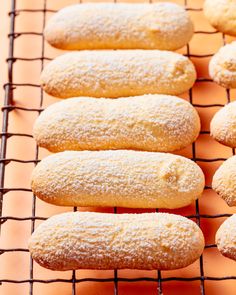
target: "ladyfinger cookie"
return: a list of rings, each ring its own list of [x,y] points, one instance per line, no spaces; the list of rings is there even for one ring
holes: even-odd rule
[[[189,16],[183,7],[173,3],[139,4],[135,2],[135,5],[127,3],[88,3],[72,5],[62,9],[53,16],[49,21],[46,26],[44,34],[47,41],[53,46],[62,49],[70,50],[77,49],[151,49],[174,50],[178,49],[186,45],[193,35],[193,25]]]
[[[44,201],[53,204],[63,206],[100,206],[140,208],[177,208],[189,205],[193,201],[197,199],[201,194],[204,188],[204,176],[199,166],[192,161],[186,158],[172,154],[119,150],[117,151],[84,151],[80,152],[72,151],[68,151],[51,155],[45,158],[34,168],[31,180],[31,186],[34,194]]]
[[[232,156],[223,163],[214,174],[212,184],[213,189],[224,199],[229,206],[236,206],[236,156]]]
[[[231,259],[236,260],[236,214],[234,214],[223,222],[223,223],[218,230],[216,234],[216,243],[218,248],[222,255],[223,255]]]
[[[236,101],[230,103],[217,112],[214,116],[211,122],[210,126],[211,134],[215,140],[227,146],[229,146],[233,148],[236,147]]]
[[[211,25],[221,32],[234,36],[236,36],[236,1],[234,0],[206,0],[204,4],[204,13]]]
[[[61,98],[66,98],[80,96],[103,97],[114,98],[126,96],[131,96],[147,94],[171,94],[176,95],[186,91],[193,86],[196,78],[196,71],[191,61],[187,58],[179,54],[172,52],[153,50],[117,50],[115,51],[78,51],[67,53],[58,57],[49,63],[44,69],[41,75],[41,84],[43,88],[48,94]]]
[[[48,107],[37,119],[34,125],[33,134],[39,146],[44,147],[53,152],[57,152],[67,150],[97,150],[120,149],[129,149],[149,151],[159,151],[168,152],[180,149],[192,143],[198,136],[200,129],[200,120],[196,110],[190,103],[177,97],[164,95],[142,95],[144,96],[122,98],[118,99],[101,99],[81,97],[79,98],[73,98],[56,103]]]
[[[226,88],[236,88],[236,42],[232,42],[232,43],[226,45],[221,48],[220,49],[212,58],[209,65],[209,71],[210,75],[215,82],[222,86]],[[236,20],[235,18],[235,22],[236,24]]]
[[[33,259],[43,267],[60,271],[64,270],[87,269],[145,269],[149,270],[156,269],[169,270],[185,267],[192,263],[199,258],[204,248],[204,238],[201,230],[193,221],[181,216],[172,214],[162,213],[126,214],[116,214],[85,212],[70,212],[54,216],[40,224],[31,237],[29,243],[29,249]]]

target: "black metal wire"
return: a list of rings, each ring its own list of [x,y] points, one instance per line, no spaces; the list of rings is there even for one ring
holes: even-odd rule
[[[8,108],[3,110],[2,125],[1,147],[0,154],[2,159],[6,157],[7,146],[7,142],[8,136],[7,137],[8,128],[9,116],[9,112]],[[13,91],[9,84],[11,84],[13,80],[12,76],[13,70],[13,62],[14,61],[10,60],[6,63],[8,63],[8,85],[6,85],[5,89],[5,93],[4,106],[9,105],[12,103],[13,99]],[[5,171],[5,163],[1,161],[0,166],[0,187],[4,187]],[[14,37],[10,35],[9,40],[9,57],[13,59],[14,53]],[[10,17],[10,33],[13,33],[15,29],[15,16],[13,13]],[[0,191],[0,216],[2,216],[3,196],[4,195],[3,191]],[[12,0],[11,5],[11,10],[14,11],[15,9],[15,0]],[[0,225],[0,234],[1,232],[1,223]]]
[[[0,218],[0,223],[3,223],[8,220],[24,221],[31,220],[46,220],[47,218],[48,217],[35,216],[21,217],[7,216],[3,216],[1,217]],[[202,219],[211,219],[224,218],[232,216],[232,214],[227,214],[227,213],[225,214],[217,214],[211,215],[207,214],[203,214],[195,215],[197,214],[187,215],[182,215],[185,217],[191,219],[195,219],[199,216]]]
[[[41,41],[42,45],[41,46],[41,71],[43,70],[44,64],[45,59],[43,58],[45,54],[43,53],[45,52],[44,37],[43,33],[46,22],[46,14],[47,0],[43,0],[43,9],[42,14],[43,12],[42,32],[40,35],[42,36]],[[30,295],[33,295],[33,289],[34,267],[34,263],[32,258],[30,255],[30,291]],[[33,195],[32,206],[32,216],[35,216],[36,208],[36,199],[35,195]],[[42,89],[40,87],[40,94],[39,109],[41,109],[43,104],[44,94]],[[38,161],[39,159],[39,149],[36,143],[35,144],[35,160]],[[32,219],[31,222],[31,235],[34,231],[35,227],[35,219]],[[41,110],[37,113],[40,114]],[[75,295],[75,293],[72,294]],[[37,164],[36,162],[35,165]]]
[[[114,295],[118,295],[118,270],[116,269],[114,269]],[[118,208],[114,207],[114,214],[117,214],[117,209]]]
[[[39,279],[14,280],[8,279],[2,279],[1,282],[4,283],[13,283],[17,284],[22,283],[57,283],[61,282],[66,283],[72,283],[72,279],[62,279],[59,278],[55,279],[51,279],[47,280]],[[161,281],[163,282],[176,281],[180,281],[189,282],[202,280],[201,279],[200,275],[195,277],[172,277],[162,278]],[[118,277],[117,280],[119,282],[136,282],[143,281],[152,282],[156,282],[156,279],[151,277],[126,278]],[[91,278],[87,277],[89,278],[77,279],[76,278],[75,283],[90,282],[114,282],[114,278],[113,277],[109,278]],[[236,280],[236,276],[229,276],[217,277],[205,276],[203,281],[213,281],[232,280]]]
[[[31,221],[31,232],[34,232],[35,220],[45,220],[47,217],[35,216],[36,206],[36,199],[33,195],[32,202],[32,212],[31,216],[22,217],[8,216],[4,216],[2,211],[3,197],[7,197],[7,193],[13,191],[22,191],[31,192],[31,188],[8,188],[4,186],[5,172],[5,168],[9,163],[14,162],[25,164],[31,163],[35,165],[40,161],[38,151],[38,147],[36,146],[34,159],[30,159],[26,160],[6,157],[7,145],[7,141],[10,137],[19,136],[32,138],[32,134],[20,133],[13,133],[8,131],[9,115],[10,111],[17,111],[36,112],[39,114],[43,109],[43,92],[39,84],[25,83],[15,83],[13,79],[13,67],[16,62],[40,62],[42,70],[45,60],[52,60],[44,55],[44,41],[43,30],[46,18],[46,13],[53,13],[57,10],[47,9],[47,0],[43,0],[43,9],[16,9],[16,0],[11,0],[11,10],[9,13],[10,20],[9,45],[9,55],[7,59],[8,69],[8,81],[4,84],[5,94],[4,104],[2,108],[3,115],[2,124],[0,157],[0,233],[1,227],[5,222],[12,221],[22,222],[27,221]],[[210,277],[204,275],[204,261],[202,255],[199,261],[200,271],[200,275],[188,278],[184,277],[173,277],[163,278],[161,272],[157,270],[157,278],[148,277],[124,278],[118,276],[118,270],[114,270],[113,277],[104,279],[98,278],[90,278],[76,279],[76,271],[72,271],[72,275],[71,279],[60,279],[60,278],[48,280],[34,279],[34,263],[30,257],[29,279],[23,280],[0,279],[0,284],[5,283],[19,284],[20,283],[29,283],[30,287],[29,295],[33,295],[34,291],[33,287],[35,283],[68,283],[72,285],[72,294],[76,295],[76,284],[83,282],[114,282],[114,295],[118,295],[119,286],[119,282],[128,282],[133,283],[141,281],[157,282],[157,295],[163,295],[162,283],[172,281],[183,281],[187,282],[200,281],[200,295],[206,295],[205,290],[204,281],[236,280],[236,276]],[[36,56],[32,58],[20,57],[14,57],[14,43],[15,39],[25,35],[38,36],[42,41],[41,57]],[[42,31],[38,32],[15,32],[15,18],[22,13],[43,13],[43,18]],[[14,90],[19,87],[34,87],[40,89],[40,97],[39,106],[36,108],[23,107],[14,103]],[[185,216],[187,217],[196,220],[199,226],[201,226],[201,219],[213,219],[230,217],[231,214],[200,214],[198,201],[196,201],[195,214]],[[195,143],[192,146],[192,159],[196,162],[206,162],[208,163],[227,160],[224,158],[216,158],[206,159],[197,157]],[[192,89],[189,92],[189,101],[195,107],[202,108],[223,107],[223,104],[194,104]],[[10,252],[28,252],[28,249],[20,248],[1,248],[0,255]],[[209,58],[214,54],[197,55],[199,54],[191,54],[190,49],[188,44],[186,56],[190,58]],[[217,31],[195,31],[195,34],[222,34]],[[212,82],[212,79],[201,77],[195,82],[200,83],[205,83]],[[188,0],[185,1],[186,10],[196,12],[203,11],[199,8],[188,8]],[[228,104],[231,100],[230,89],[227,89],[226,92]],[[216,248],[216,244],[207,244],[204,249]],[[201,131],[201,134],[210,134],[210,131]],[[211,186],[205,186],[205,190],[211,189]],[[225,44],[225,37],[223,34],[223,44]],[[232,148],[232,155],[236,151]],[[115,207],[114,213],[118,212]],[[77,210],[75,206],[74,211]]]
[[[200,270],[200,291],[202,295],[205,295],[204,277],[203,260],[203,254],[202,254],[199,260]],[[201,226],[200,222],[201,222],[200,216],[199,203],[197,199],[195,202],[195,208],[197,223],[200,228]],[[195,143],[196,142],[192,143],[192,160],[196,162],[196,147]],[[193,103],[193,96],[192,89],[190,89],[189,92],[189,100],[192,105]],[[188,43],[187,46],[187,56],[190,57],[190,48]],[[185,0],[185,6],[187,7],[188,4],[186,3],[189,1]]]

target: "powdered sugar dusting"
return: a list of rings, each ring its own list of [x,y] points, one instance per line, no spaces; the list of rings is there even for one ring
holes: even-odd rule
[[[164,95],[145,95],[138,97],[121,98],[116,100],[111,99],[75,98],[69,99],[52,105],[45,110],[37,119],[35,123],[33,133],[36,140],[39,145],[55,152],[67,150],[97,150],[120,149],[131,149],[149,151],[159,151],[168,152],[180,149],[192,143],[198,136],[200,129],[200,120],[196,111],[189,103],[182,99],[175,97]]]
[[[226,88],[236,88],[236,42],[232,42],[232,43],[226,45],[221,48],[220,49],[213,57],[210,62],[209,67],[209,71],[211,76],[213,80],[222,86]]]
[[[236,4],[235,0],[205,0],[204,3],[204,13],[206,17],[213,27],[214,27],[219,31],[229,35],[236,36]]]
[[[64,98],[79,96],[103,97],[118,98],[116,97],[150,94],[171,94],[176,95],[184,92],[191,88],[195,81],[196,77],[195,69],[191,61],[187,58],[179,54],[167,51],[149,50],[119,50],[117,51],[80,51],[67,53],[56,58],[45,67],[41,75],[41,85],[46,92],[54,96]]]
[[[228,104],[215,114],[211,122],[211,134],[215,139],[223,144],[224,144],[233,148],[236,147],[236,101],[235,101]]]
[[[54,270],[89,269],[120,269],[124,268],[137,269],[173,269],[185,267],[198,259],[204,248],[204,238],[202,233],[198,226],[192,221],[186,218],[176,215],[160,213],[136,214],[124,214],[120,215],[86,212],[75,212],[73,213],[65,213],[51,217],[37,228],[33,234],[29,242],[29,248],[34,260],[43,266]]]
[[[234,214],[223,222],[223,223],[218,230],[216,234],[216,240],[217,246],[220,252],[225,256],[234,260],[236,260],[236,230],[235,232],[236,224],[236,214]]]
[[[219,168],[214,175],[213,179],[212,184],[213,189],[226,201],[229,206],[236,206],[236,156],[233,156],[226,160]]]
[[[45,29],[45,36],[47,41],[54,46],[63,49],[146,49],[154,49],[175,50],[186,45],[193,35],[193,25],[188,14],[183,7],[172,3],[141,4],[135,3],[135,5],[127,3],[87,3],[74,5],[64,8],[54,15],[48,22]]]
[[[188,205],[194,200],[201,195],[204,188],[204,176],[201,170],[195,163],[188,159],[177,155],[147,152],[141,152],[122,150],[116,151],[101,151],[97,152],[86,151],[80,152],[70,151],[55,154],[43,159],[35,168],[32,175],[32,189],[35,194],[42,199],[47,202],[59,205],[80,206],[112,206],[140,208],[178,208]]]

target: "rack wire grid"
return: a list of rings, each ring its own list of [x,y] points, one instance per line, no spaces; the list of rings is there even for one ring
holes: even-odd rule
[[[9,55],[7,59],[8,69],[8,81],[4,84],[5,96],[2,113],[1,151],[0,164],[0,227],[2,231],[2,239],[4,239],[4,226],[13,221],[20,227],[23,222],[30,222],[30,230],[29,235],[34,231],[36,223],[46,219],[47,215],[43,216],[37,215],[37,206],[41,206],[44,211],[47,205],[42,205],[32,194],[28,187],[22,187],[6,186],[6,172],[8,165],[16,163],[20,165],[20,171],[26,170],[26,165],[35,165],[39,162],[40,156],[39,149],[34,142],[34,154],[33,159],[23,159],[16,157],[8,157],[9,140],[16,137],[25,138],[32,138],[32,135],[25,132],[11,132],[9,128],[12,113],[22,113],[23,120],[27,113],[39,114],[42,110],[46,95],[42,91],[38,83],[22,82],[17,82],[14,77],[14,69],[18,63],[28,63],[30,66],[37,62],[42,70],[46,61],[52,59],[45,56],[45,45],[43,31],[46,22],[46,18],[56,11],[50,0],[40,0],[35,2],[40,2],[40,8],[16,7],[19,1],[11,0],[11,9],[9,13],[10,22],[9,43]],[[15,268],[17,272],[14,278],[10,277],[0,277],[0,294],[7,294],[53,294],[51,290],[47,293],[46,289],[39,289],[38,285],[46,285],[55,284],[56,293],[60,287],[61,294],[137,294],[137,290],[132,291],[134,284],[138,284],[141,294],[187,294],[191,293],[204,295],[215,294],[222,294],[220,287],[216,286],[216,282],[223,282],[224,291],[228,282],[233,282],[235,288],[236,276],[232,274],[222,275],[208,275],[209,269],[206,260],[206,250],[216,250],[215,242],[207,243],[203,254],[188,274],[184,271],[168,272],[158,271],[154,272],[126,271],[117,270],[106,272],[102,276],[96,271],[85,272],[84,277],[80,275],[81,271],[66,272],[66,277],[60,273],[56,273],[56,277],[50,278],[52,272],[46,271],[43,277],[37,277],[39,266],[35,265],[30,257],[27,247],[15,247],[15,242],[8,247],[1,247],[0,253],[2,260],[7,254],[16,256],[15,261],[19,261],[18,265],[14,264],[11,269]],[[206,212],[201,212],[199,200],[190,209],[174,210],[174,213],[179,213],[196,221],[199,226],[205,226],[207,231],[211,226],[204,221],[220,220],[217,224],[217,228],[224,218],[231,216],[232,211],[222,202],[218,211],[212,215],[210,205],[206,208]],[[32,199],[31,215],[26,216],[16,215],[5,215],[4,206],[11,192],[31,194],[28,198]],[[16,41],[24,36],[29,36],[29,42],[33,42],[32,37],[35,36],[41,40],[41,55],[36,57],[16,56],[15,51]],[[197,156],[198,144],[193,142],[191,149],[185,153],[191,153],[190,157],[206,170],[215,163],[217,168],[228,156],[235,154],[235,150],[224,147],[224,157],[205,158]],[[41,18],[41,31],[30,30],[26,31],[18,31],[16,19],[23,15],[31,19],[40,14]],[[192,88],[186,97],[200,112],[223,107],[224,103],[213,102],[209,104],[194,103],[194,91]],[[22,106],[18,101],[17,89],[34,89],[38,92],[33,99],[26,102],[26,106]],[[191,14],[202,14],[202,1],[186,0],[182,3]],[[208,40],[211,35],[220,36],[222,45],[228,41],[227,37],[211,28],[211,30],[196,30],[195,35],[205,36]],[[184,52],[189,58],[208,61],[214,52],[209,54],[198,54],[192,53],[191,46],[187,45]],[[23,259],[27,261],[27,278],[20,279],[21,268],[20,264],[22,260],[19,256],[22,251],[28,255]],[[197,79],[197,84],[210,83],[207,87],[217,86],[206,75]],[[218,261],[220,263],[219,270],[224,264],[228,265],[232,262],[216,253],[220,257]],[[232,90],[224,90],[227,99],[226,104],[232,100]],[[99,292],[96,283],[106,284],[106,291]],[[126,211],[130,209],[114,208],[114,213]],[[210,131],[201,131],[201,136],[207,136],[208,140]],[[81,283],[88,283],[87,289],[80,289]],[[5,266],[1,273],[5,272],[7,262],[3,261],[0,265]],[[211,185],[206,185],[205,192],[211,191]],[[206,287],[207,283],[213,281],[215,288],[211,285]],[[63,5],[66,3],[71,4],[77,1],[64,1]],[[37,101],[37,106],[32,106],[32,100]],[[178,283],[181,283],[180,287],[182,291],[178,293]],[[219,197],[215,196],[209,200],[214,201]],[[167,288],[167,283],[176,283]],[[230,268],[236,272],[235,265]],[[23,289],[19,289],[21,285],[25,285]],[[93,293],[91,289],[98,290]],[[5,234],[9,234],[7,228]],[[230,291],[223,294],[231,294]],[[51,3],[50,8],[47,2]],[[149,282],[153,287],[148,286]]]

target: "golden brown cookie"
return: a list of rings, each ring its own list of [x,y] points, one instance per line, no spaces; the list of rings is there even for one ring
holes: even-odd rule
[[[217,112],[214,116],[211,122],[210,126],[211,134],[215,140],[225,145],[233,148],[236,147],[236,101],[235,101],[228,104]]]
[[[196,77],[196,71],[191,61],[187,58],[177,53],[165,51],[153,50],[118,50],[114,51],[78,51],[72,52],[59,56],[48,64],[44,69],[41,75],[41,84],[43,88],[48,94],[61,98],[65,98],[83,96],[116,98],[126,96],[133,96],[147,94],[164,94],[177,95],[190,89],[194,84]]]
[[[46,39],[51,45],[61,49],[69,50],[74,49],[80,50],[83,49],[151,49],[174,50],[178,49],[186,45],[193,35],[193,25],[189,16],[183,7],[173,3],[159,3],[151,4],[137,3],[133,4],[127,3],[87,3],[72,5],[64,8],[55,14],[47,23],[44,34]]]
[[[228,44],[221,48],[220,49],[212,58],[209,65],[209,71],[210,75],[215,82],[222,86],[226,88],[236,88],[236,42],[232,42],[231,44]]]
[[[88,212],[70,212],[54,216],[40,224],[31,237],[29,243],[29,250],[34,260],[42,266],[53,270],[94,269],[160,269],[165,270],[181,268],[186,266],[192,263],[199,258],[204,248],[204,238],[201,230],[192,220],[177,215],[162,213],[130,214],[111,214]]]
[[[130,149],[148,151],[154,151],[169,152],[181,149],[192,143],[198,136],[200,129],[200,120],[196,110],[190,103],[177,97],[164,95],[145,95],[141,96],[115,99],[100,99],[83,97],[67,99],[49,106],[46,110],[42,112],[35,122],[33,130],[33,134],[39,146],[46,148],[52,152],[56,152],[68,150],[98,150],[121,149]]]
[[[35,195],[46,202],[62,206],[90,206],[144,208],[177,208],[189,205],[201,195],[204,188],[204,176],[202,171],[198,165],[192,161],[184,157],[176,155],[165,153],[144,152],[121,150],[115,151],[68,151],[51,155],[43,159],[33,170],[31,181],[31,186]]]
[[[213,177],[212,187],[226,202],[229,206],[236,206],[236,156],[232,156],[223,163],[218,169],[215,173]]]
[[[234,36],[236,36],[236,1],[234,0],[206,0],[204,4],[204,13],[206,17],[213,27],[214,27],[221,32]]]
[[[218,230],[216,234],[216,243],[218,248],[222,255],[223,255],[231,259],[236,260],[236,214],[234,214],[223,222],[223,223]]]

